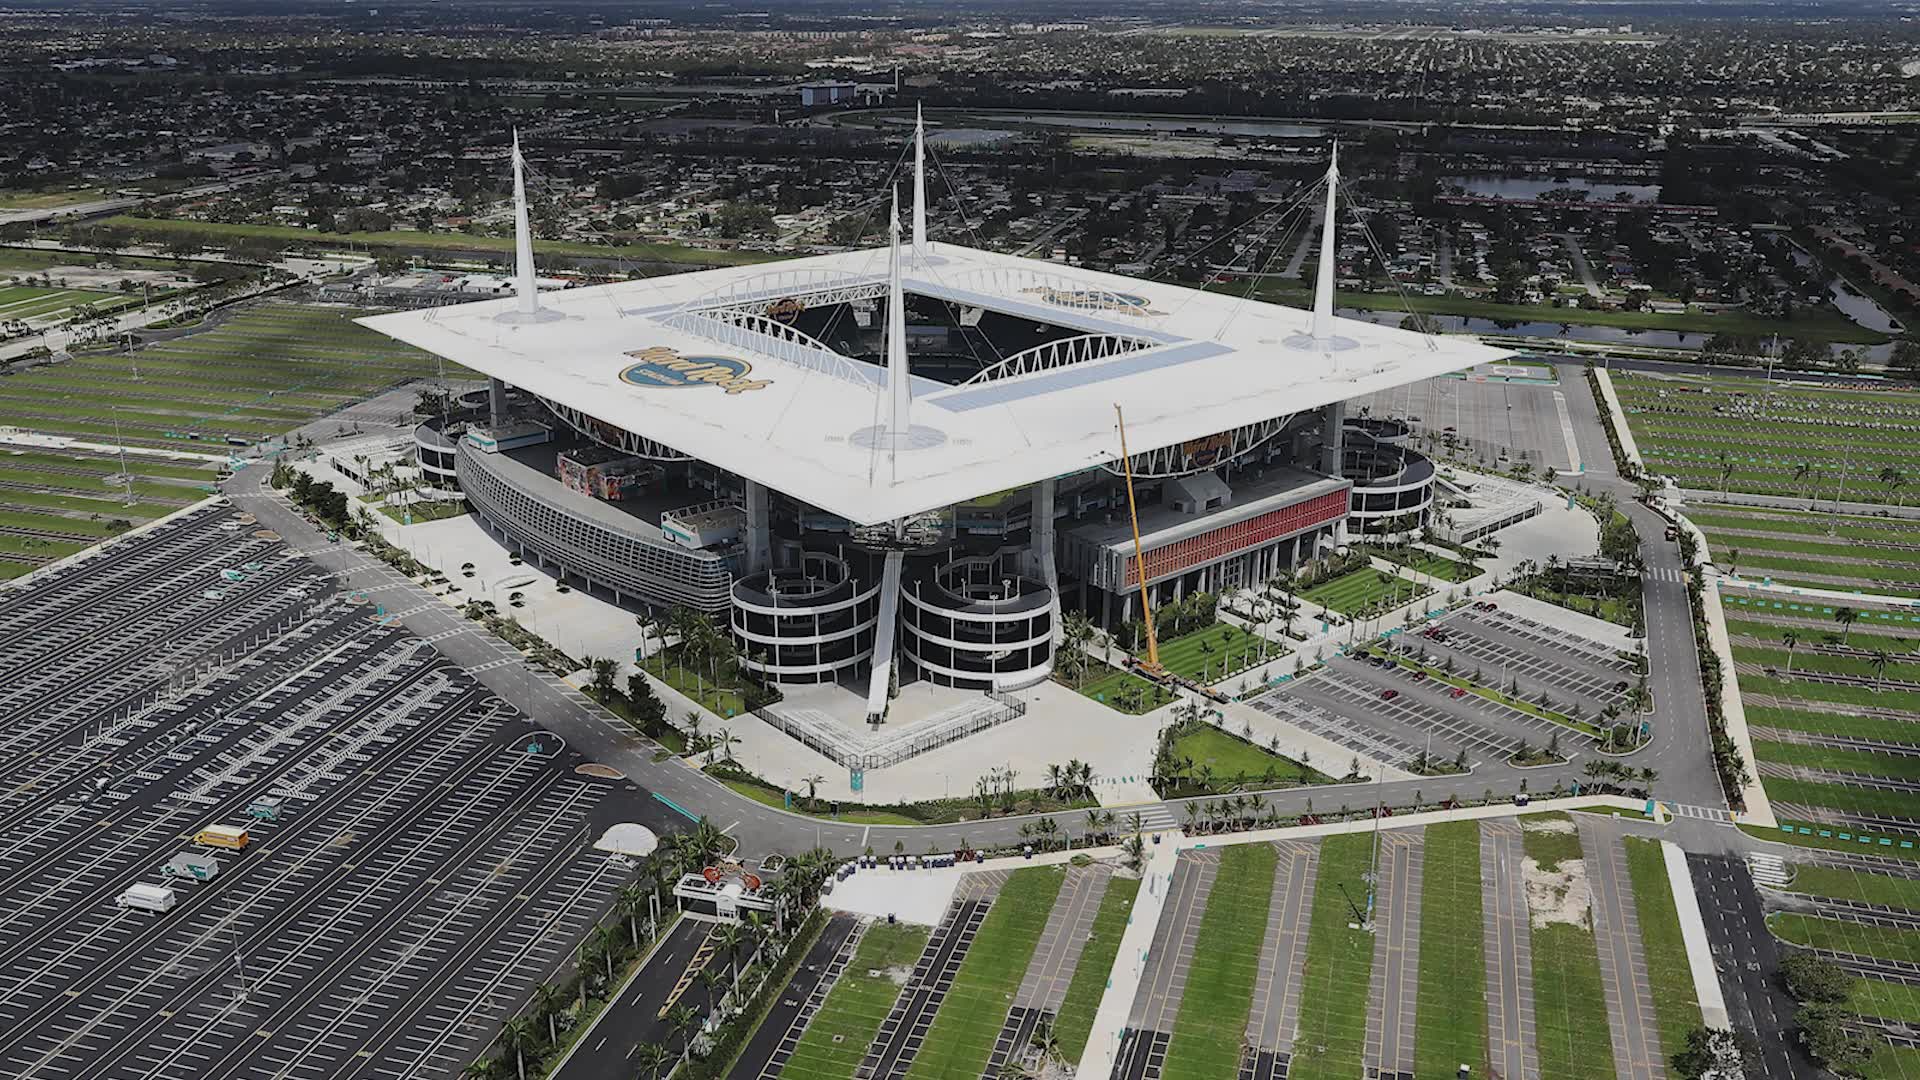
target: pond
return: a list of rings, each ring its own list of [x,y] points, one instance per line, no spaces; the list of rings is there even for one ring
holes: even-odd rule
[[[1009,121],[1090,130],[1189,133],[1279,138],[1315,138],[1323,136],[1326,130],[1320,126],[1261,121],[1218,120],[1199,117],[1136,117],[1099,114],[1010,113],[994,115]]]

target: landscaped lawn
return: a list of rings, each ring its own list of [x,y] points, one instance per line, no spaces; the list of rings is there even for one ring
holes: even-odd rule
[[[1026,867],[1014,871],[1001,888],[927,1034],[927,1038],[906,1074],[908,1080],[977,1080],[982,1075],[1065,877],[1058,867]]]
[[[1888,1046],[1881,1046],[1862,1074],[1865,1080],[1913,1080],[1920,1077],[1920,1049]]]
[[[1314,586],[1299,595],[1301,599],[1345,615],[1354,616],[1382,604],[1396,606],[1430,594],[1433,590],[1368,567],[1363,567]]]
[[[1129,672],[1110,670],[1108,674],[1087,681],[1080,689],[1081,693],[1119,711],[1136,715],[1150,712],[1175,700],[1174,694],[1166,688]]]
[[[1111,974],[1124,931],[1131,920],[1133,904],[1140,886],[1139,878],[1116,877],[1110,879],[1091,931],[1083,946],[1067,991],[1054,1023],[1054,1032],[1066,1060],[1077,1063],[1082,1055],[1099,1005],[1111,981]]]
[[[1421,574],[1450,583],[1464,582],[1478,575],[1480,571],[1470,564],[1442,556],[1420,548],[1379,548],[1367,547],[1366,551],[1371,555],[1412,569]]]
[[[1749,725],[1771,727],[1827,735],[1894,742],[1920,743],[1920,724],[1895,717],[1860,716],[1834,711],[1818,711],[1748,704],[1745,710]]]
[[[1371,869],[1372,836],[1362,833],[1327,836],[1321,842],[1307,953],[1302,977],[1299,1028],[1288,1080],[1352,1080],[1362,1074],[1374,936],[1349,926],[1361,920],[1353,906],[1366,896],[1367,886],[1363,876]],[[1234,1075],[1229,1071],[1213,1075],[1222,1077]]]
[[[1881,856],[1906,859],[1920,859],[1920,848],[1900,848],[1899,841],[1913,842],[1913,837],[1873,830],[1864,832],[1845,827],[1781,817],[1779,823],[1782,828],[1770,828],[1742,824],[1739,828],[1756,838],[1798,846],[1828,850],[1865,851]],[[1860,843],[1858,837],[1871,836],[1872,843]],[[1796,830],[1790,834],[1784,826],[1793,826]],[[1878,842],[1882,839],[1893,841],[1885,846]],[[1812,831],[1805,834],[1798,832],[1801,827]],[[1823,837],[1819,833],[1824,830],[1832,835]]]
[[[1255,634],[1225,623],[1219,623],[1161,643],[1158,650],[1161,662],[1169,671],[1203,683],[1218,682],[1240,672],[1257,667],[1287,654],[1288,650]]]
[[[1201,723],[1176,738],[1174,746],[1177,754],[1211,770],[1211,779],[1215,787],[1229,786],[1236,783],[1289,783],[1308,784],[1331,783],[1333,778],[1293,759],[1269,751],[1236,736]]]
[[[1590,911],[1586,910],[1579,925],[1561,921],[1533,925],[1530,944],[1537,1052],[1542,1076],[1579,1080],[1615,1080],[1615,1072],[1603,988]],[[1559,832],[1540,827],[1550,821],[1571,822],[1564,814],[1528,816],[1522,819],[1524,852],[1544,871],[1556,871],[1562,862],[1583,858],[1579,834],[1571,828]]]
[[[806,1028],[781,1076],[796,1080],[851,1080],[930,936],[927,928],[905,924],[876,923],[868,928],[849,963]]]
[[[1206,905],[1162,1074],[1163,1080],[1217,1080],[1237,1073],[1265,931],[1278,855],[1269,844],[1244,844],[1225,848]]]
[[[1452,821],[1426,826],[1422,862],[1419,982],[1415,1037],[1416,1077],[1448,1077],[1462,1063],[1470,1065],[1478,1076],[1488,1058],[1485,989],[1483,895],[1479,867],[1480,827],[1478,821]]]
[[[1641,936],[1641,947],[1656,1015],[1662,1052],[1667,1058],[1684,1047],[1688,1031],[1702,1022],[1701,1014],[1662,847],[1658,841],[1629,836],[1623,840],[1632,884],[1634,905]]]
[[[1768,917],[1769,926],[1776,935],[1787,941],[1811,948],[1840,951],[1912,964],[1920,963],[1920,931],[1909,931],[1886,927],[1870,926],[1790,912],[1775,912]]]
[[[1920,779],[1920,758],[1864,751],[1835,749],[1759,740],[1753,747],[1758,760],[1778,762],[1813,768],[1872,776],[1895,777],[1905,779]]]

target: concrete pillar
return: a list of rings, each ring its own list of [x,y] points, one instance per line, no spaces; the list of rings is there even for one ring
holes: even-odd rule
[[[488,377],[489,427],[496,432],[504,426],[507,412],[506,393],[507,386],[500,378]]]
[[[749,574],[771,569],[770,491],[763,485],[747,479],[745,483],[745,506],[747,539],[746,548]]]
[[[1343,434],[1343,424],[1345,416],[1345,402],[1335,402],[1323,407],[1323,433],[1320,472],[1338,478],[1341,474]]]

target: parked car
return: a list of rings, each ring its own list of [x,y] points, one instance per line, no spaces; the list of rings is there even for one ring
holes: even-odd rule
[[[1423,671],[1414,673],[1413,681],[1418,682],[1425,681],[1428,677],[1428,673]]]
[[[1465,697],[1468,692],[1465,688],[1455,688],[1450,692],[1449,697],[1453,699],[1459,699]]]
[[[1387,701],[1391,701],[1399,696],[1399,690],[1390,688],[1382,691],[1380,695],[1381,699]]]

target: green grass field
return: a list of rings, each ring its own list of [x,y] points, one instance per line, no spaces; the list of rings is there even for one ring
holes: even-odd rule
[[[1920,1077],[1920,1049],[1899,1048],[1888,1045],[1880,1048],[1872,1060],[1862,1072],[1863,1080],[1915,1080]]]
[[[797,1080],[850,1080],[909,975],[929,936],[927,928],[903,924],[877,923],[868,928],[850,962],[803,1033],[782,1075]]]
[[[1885,857],[1907,859],[1920,859],[1920,848],[1902,848],[1898,844],[1916,842],[1911,835],[1884,832],[1879,830],[1859,831],[1843,826],[1834,826],[1781,816],[1778,827],[1765,827],[1743,824],[1739,826],[1746,833],[1760,839],[1797,846],[1827,850],[1862,851]],[[1792,827],[1794,831],[1790,835],[1785,827]],[[1864,836],[1868,843],[1859,842]],[[1821,836],[1823,830],[1830,835]]]
[[[108,480],[121,472],[118,459],[107,454],[70,451],[25,451],[0,448],[0,530],[0,578],[16,577],[45,562],[72,554],[140,523],[184,507],[205,497],[217,478],[215,467],[158,461],[130,454],[127,465],[133,474],[134,503],[127,506],[125,486]]]
[[[1160,643],[1159,656],[1162,664],[1172,672],[1205,683],[1218,682],[1233,674],[1253,669],[1287,654],[1287,649],[1266,639],[1229,624],[1219,623]]]
[[[1480,826],[1475,820],[1434,823],[1425,829],[1422,878],[1418,1000],[1415,1038],[1416,1076],[1446,1077],[1464,1062],[1480,1075],[1487,1060],[1487,1035],[1482,887],[1479,871]]]
[[[1853,750],[1833,749],[1767,741],[1755,742],[1755,757],[1760,760],[1872,776],[1920,779],[1920,758]]]
[[[1749,724],[1844,737],[1920,743],[1920,728],[1912,721],[1889,717],[1859,716],[1836,712],[1822,712],[1804,709],[1748,705],[1746,711]]]
[[[511,256],[514,242],[510,236],[500,237],[402,231],[344,233],[317,233],[300,227],[219,223],[112,216],[99,223],[146,232],[193,236],[210,246],[223,246],[250,239],[269,240],[304,247],[340,247],[472,252]],[[626,259],[641,262],[683,263],[697,265],[737,265],[769,261],[783,257],[772,253],[707,249],[673,244],[632,244],[617,246],[542,240],[539,251],[550,256]]]
[[[1580,925],[1558,921],[1532,927],[1531,946],[1536,1043],[1542,1076],[1581,1080],[1613,1080],[1615,1073],[1599,963],[1591,922],[1591,911],[1586,911]],[[1581,840],[1575,830],[1553,831],[1539,827],[1549,821],[1569,821],[1564,814],[1530,816],[1522,819],[1524,852],[1545,871],[1556,871],[1562,862],[1583,858]]]
[[[1840,951],[1908,963],[1920,963],[1920,932],[1851,923],[1833,919],[1790,912],[1777,912],[1768,916],[1768,923],[1773,932],[1784,940],[1810,948]]]
[[[1237,1073],[1269,909],[1278,854],[1270,844],[1244,844],[1225,848],[1206,905],[1162,1074],[1164,1080],[1211,1080]]]
[[[1276,754],[1236,736],[1205,725],[1200,725],[1176,737],[1174,748],[1177,754],[1209,768],[1213,785],[1220,789],[1251,782],[1288,784],[1316,784],[1332,782],[1332,777],[1290,758]]]
[[[1364,876],[1371,866],[1372,838],[1365,833],[1326,836],[1321,843],[1307,954],[1302,978],[1299,1029],[1289,1075],[1290,1080],[1350,1080],[1362,1073],[1374,936],[1348,927],[1357,919],[1348,899],[1366,896]]]
[[[1920,447],[1895,427],[1882,425],[1882,419],[1920,414],[1920,394],[1904,389],[1838,390],[1777,384],[1736,376],[1717,376],[1707,380],[1666,379],[1640,373],[1615,371],[1611,377],[1637,444],[1652,471],[1676,477],[1683,487],[1820,499],[1897,504],[1913,493],[1881,479],[1882,470],[1894,469],[1908,476],[1920,475]],[[1715,528],[1755,527],[1731,524],[1732,519],[1755,522],[1760,516],[1729,507],[1703,507],[1713,516],[1702,524],[1713,541]],[[1745,548],[1755,539],[1726,537],[1725,544]]]
[[[1361,568],[1319,584],[1299,594],[1302,599],[1348,616],[1356,616],[1379,605],[1391,605],[1397,596],[1397,603],[1406,603],[1421,596],[1429,595],[1433,590],[1370,568]]]
[[[1920,988],[1871,978],[1860,978],[1856,983],[1848,1001],[1849,1008],[1860,1014],[1912,1024],[1920,1024]]]
[[[1029,867],[1015,870],[1002,887],[967,954],[918,1054],[906,1074],[908,1080],[977,1080],[982,1075],[1065,877],[1057,867]]]
[[[1870,873],[1839,867],[1800,863],[1795,866],[1790,890],[1809,894],[1920,911],[1920,880]]]
[[[1110,983],[1112,970],[1125,929],[1131,920],[1134,902],[1140,886],[1139,878],[1110,878],[1088,938],[1083,946],[1067,991],[1054,1023],[1054,1033],[1066,1060],[1077,1063],[1083,1054],[1098,1007]]]
[[[432,356],[355,325],[350,319],[364,312],[271,302],[240,308],[214,329],[141,348],[131,357],[119,352],[81,354],[66,362],[35,368],[0,382],[0,423],[99,442],[113,442],[116,424],[127,444],[223,453],[228,436],[253,441],[280,435],[306,422],[411,379],[434,375],[439,364]]]
[[[1669,1057],[1684,1047],[1688,1031],[1703,1022],[1662,847],[1658,841],[1628,836],[1624,841],[1643,953],[1662,1051]]]
[[[1765,777],[1762,784],[1772,802],[1824,807],[1860,815],[1920,820],[1920,799],[1908,792],[1853,787],[1846,785]]]

